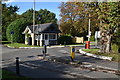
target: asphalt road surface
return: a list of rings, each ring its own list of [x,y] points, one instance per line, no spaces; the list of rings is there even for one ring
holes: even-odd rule
[[[11,62],[15,62],[15,58],[18,57],[21,59],[19,60],[23,62],[26,61],[30,61],[30,60],[32,61],[38,58],[40,54],[41,55],[42,54],[42,50],[44,49],[40,48],[42,49],[16,49],[10,48],[3,46],[2,47],[2,63],[6,65],[9,64],[11,64]],[[23,72],[21,72],[25,77],[25,75],[28,76],[33,76],[33,78],[75,78],[75,76],[67,75],[68,74],[63,74],[58,72],[50,71],[43,69],[39,69],[41,68],[37,69],[37,68],[35,69],[33,70],[35,71],[30,72],[30,69],[32,69],[27,66],[22,65],[21,69],[22,69]],[[53,55],[58,56],[69,56],[70,48],[66,47],[67,48],[51,48],[47,49],[47,53],[50,55],[55,56]],[[15,66],[9,65],[11,66],[9,66],[6,68],[12,71],[16,71],[12,69],[15,69]],[[26,74],[28,73],[33,73],[31,74]],[[66,53],[68,54],[63,54]],[[37,71],[37,75],[36,73]]]
[[[2,59],[3,61],[11,59],[12,60],[13,60],[17,57],[19,57],[22,61],[27,60],[29,60],[31,57],[33,59],[39,57],[37,56],[42,54],[42,50],[44,49],[40,48],[42,49],[17,49],[9,48],[2,46]],[[47,53],[50,55],[54,56],[54,55],[59,57],[60,56],[69,56],[70,54],[70,47],[67,47],[63,48],[51,48],[47,49]],[[76,50],[80,49],[82,47],[77,47]],[[66,53],[68,54],[63,54]]]
[[[42,52],[43,49],[42,48],[38,49],[15,49],[2,46],[2,58],[1,62],[6,65],[10,63],[11,62],[15,62],[15,58],[18,57],[19,57],[21,62],[32,61],[38,60],[39,55],[40,55],[44,54]],[[31,69],[29,66],[23,65],[22,66],[22,70],[23,72],[21,73],[27,76],[32,76],[38,78],[38,77],[41,78],[75,78],[75,76],[72,76],[70,75],[57,72],[51,71],[44,69],[39,68],[35,68],[34,71],[30,72],[30,68]],[[70,53],[70,47],[65,47],[61,48],[48,48],[47,50],[47,54],[50,56],[61,57],[65,58],[63,57],[68,57],[69,59]],[[98,65],[103,63],[104,61],[105,60],[101,60],[85,56],[82,55],[78,53],[75,53],[75,59],[79,60],[83,62],[88,62],[93,63]],[[9,68],[13,71],[16,71],[11,69],[16,69],[14,68],[16,67],[11,65],[6,68],[10,69]],[[80,49],[80,48],[84,48],[84,46],[79,46],[81,47],[76,47],[76,51]],[[110,64],[108,60],[107,64],[103,64],[105,65],[109,65]],[[116,68],[115,64],[113,64],[113,68],[115,66]],[[28,75],[29,74],[26,73],[33,73]],[[100,75],[102,74],[104,73],[100,73]],[[92,75],[94,76],[93,73]],[[94,47],[93,45],[92,47]],[[37,75],[36,73],[37,71]]]

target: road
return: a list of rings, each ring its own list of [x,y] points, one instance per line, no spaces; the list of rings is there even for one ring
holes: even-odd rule
[[[3,64],[7,64],[6,65],[10,63],[11,61],[14,62],[15,62],[15,58],[18,57],[19,57],[21,62],[25,62],[29,61],[30,62],[35,62],[32,64],[36,64],[36,62],[39,62],[39,58],[38,60],[39,55],[42,55],[42,50],[43,50],[42,48],[38,49],[17,49],[9,48],[2,46],[2,60]],[[30,72],[30,69],[33,69],[31,68],[30,67],[25,65],[20,65],[22,66],[21,68],[23,72],[20,72],[25,75],[23,76],[30,76],[38,78],[38,77],[41,78],[45,77],[46,75],[46,78],[52,78],[50,77],[55,78],[75,78],[75,76],[72,76],[67,74],[61,73],[54,71],[54,67],[52,71],[50,70],[42,69],[37,67],[38,68],[34,68],[34,71]],[[75,59],[80,61],[83,62],[88,62],[93,63],[99,65],[100,65],[100,64],[105,66],[117,67],[117,63],[112,64],[112,66],[111,66],[111,62],[97,59],[86,56],[84,56],[78,53],[74,54],[76,55]],[[47,53],[49,56],[53,56],[65,58],[71,58],[69,57],[70,55],[70,47],[64,47],[62,48],[49,48],[47,49]],[[101,77],[117,77],[116,75],[112,74],[105,73],[101,72],[97,72],[97,76],[98,75],[102,75],[103,76],[98,76]],[[89,72],[89,70],[87,71],[81,70],[81,73],[87,74],[89,76],[93,76],[93,78],[96,74],[95,72]],[[14,68],[15,70],[15,66],[13,66],[10,64],[7,68],[13,71],[15,71]],[[41,65],[43,64],[44,66],[48,66],[52,63],[48,63],[44,64],[44,62],[38,65],[42,66]],[[76,47],[76,51],[81,48],[84,48],[84,46],[79,46],[81,47]],[[53,64],[52,66],[56,67],[57,66]],[[104,64],[105,61],[108,64]],[[36,74],[37,71],[37,76]],[[94,47],[93,45],[92,47]],[[43,66],[41,67],[43,68]],[[80,73],[79,71],[78,73]],[[101,74],[105,74],[103,75]],[[51,69],[51,66],[50,67]],[[67,70],[67,67],[66,68]],[[87,72],[89,73],[86,73]]]
[[[24,61],[25,60],[27,60],[31,58],[37,58],[39,54],[40,56],[42,54],[42,50],[44,49],[40,48],[42,49],[17,49],[9,48],[2,46],[2,60],[6,60],[10,59],[14,60],[16,57],[20,57],[20,59]],[[52,55],[59,56],[69,56],[70,54],[70,48],[68,47],[64,48],[51,48],[47,49],[47,52],[48,54],[54,56]],[[75,49],[77,50],[80,48],[78,47]],[[63,54],[66,53],[68,54]]]
[[[3,64],[7,65],[7,68],[8,69],[12,71],[15,71],[15,66],[11,65],[13,63],[10,62],[13,61],[11,62],[15,62],[15,58],[18,57],[21,59],[19,60],[23,62],[28,61],[33,61],[37,59],[38,59],[39,55],[43,54],[42,53],[42,50],[44,49],[18,49],[8,48],[4,46],[2,46],[2,60]],[[21,67],[21,71],[22,75],[30,77],[28,76],[31,76],[33,78],[75,78],[77,77],[61,73],[54,71],[50,71],[45,69],[37,68],[33,70],[35,71],[30,72],[30,69],[32,69],[28,66],[22,65]],[[65,56],[65,54],[60,54],[67,50],[69,53],[69,49],[67,48],[50,48],[47,50],[48,54],[58,56]],[[11,64],[10,65],[9,65],[7,64],[9,64]],[[31,73],[33,74],[30,74]]]

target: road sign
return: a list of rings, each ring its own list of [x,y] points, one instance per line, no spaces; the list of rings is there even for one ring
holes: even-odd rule
[[[95,34],[95,39],[102,37],[100,35],[100,31],[96,31]]]
[[[13,30],[12,32],[11,30],[11,34],[14,34]]]
[[[75,48],[73,46],[72,51],[73,52],[75,52]]]

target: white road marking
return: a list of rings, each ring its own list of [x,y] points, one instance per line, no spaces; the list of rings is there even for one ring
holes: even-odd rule
[[[66,53],[70,53],[68,51],[64,50],[60,50],[57,52]]]

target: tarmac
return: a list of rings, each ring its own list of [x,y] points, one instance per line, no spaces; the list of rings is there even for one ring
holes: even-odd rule
[[[59,76],[53,76],[56,75],[58,73],[66,75],[66,74],[73,78],[81,78],[88,79],[86,78],[95,79],[97,78],[100,79],[102,78],[107,79],[105,78],[110,79],[119,80],[119,78],[120,76],[113,73],[112,73],[101,71],[92,70],[88,68],[89,69],[85,68],[82,68],[78,66],[77,67],[73,65],[60,63],[56,61],[50,61],[46,59],[38,59],[40,58],[36,59],[35,61],[35,58],[33,62],[33,60],[22,62],[20,64],[20,75],[32,78],[59,78]],[[3,67],[13,72],[16,72],[16,68],[15,63],[10,64],[12,63],[8,64],[5,66]],[[45,75],[41,75],[43,70],[47,70],[47,74]],[[54,75],[49,76],[51,75],[47,75],[51,73],[50,72],[54,72],[54,74],[52,73]],[[86,67],[92,66],[90,65],[86,65]],[[47,76],[49,77],[44,77]]]
[[[87,68],[82,69],[84,68],[74,66],[73,65],[65,64],[59,62],[53,61],[49,61],[48,58],[50,58],[49,55],[47,59],[48,60],[41,59],[39,58],[30,60],[30,61],[21,62],[20,65],[20,75],[25,76],[32,78],[45,78],[45,75],[39,75],[41,74],[41,70],[45,70],[54,72],[54,75],[57,73],[55,72],[59,73],[66,74],[76,78],[76,77],[79,78],[86,78],[97,79],[95,78],[103,79],[101,78],[107,79],[118,80],[120,79],[120,75],[110,72],[100,71],[88,69],[91,68],[101,68],[105,70],[105,69],[109,71],[109,70],[118,71],[120,70],[119,65],[120,64],[116,62],[103,60],[90,57],[85,56],[83,60],[83,57],[77,56],[75,60],[78,61],[82,62],[84,65],[85,68],[85,63],[86,65],[87,63],[86,67],[90,66],[91,67]],[[7,63],[7,65],[4,65],[3,63],[3,68],[5,68],[11,71],[16,72],[16,68],[15,63]],[[56,77],[52,75],[50,76],[49,74],[49,78],[57,78],[57,75]],[[65,60],[69,58],[64,58]],[[56,47],[58,46],[53,46]],[[61,47],[63,47],[62,45]],[[52,48],[51,46],[50,48]],[[57,56],[56,58],[58,58]],[[94,60],[91,60],[92,59]]]

